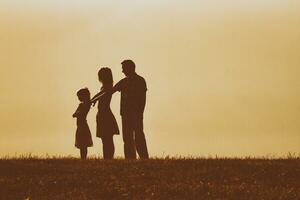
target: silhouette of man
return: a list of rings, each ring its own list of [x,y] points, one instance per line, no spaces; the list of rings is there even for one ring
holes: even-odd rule
[[[119,81],[114,87],[113,92],[117,91],[121,92],[121,109],[120,113],[122,118],[122,127],[124,147],[124,153],[126,159],[136,159],[136,151],[141,159],[149,159],[145,136],[143,129],[143,115],[146,102],[146,94],[147,88],[146,83],[143,77],[139,76],[135,71],[135,63],[131,60],[125,60],[121,63],[122,65],[122,71],[126,77]]]

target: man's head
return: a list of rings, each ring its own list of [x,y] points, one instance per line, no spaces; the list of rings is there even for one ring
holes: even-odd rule
[[[122,65],[122,72],[126,75],[124,76],[129,76],[135,73],[135,63],[131,60],[125,60],[121,63]]]

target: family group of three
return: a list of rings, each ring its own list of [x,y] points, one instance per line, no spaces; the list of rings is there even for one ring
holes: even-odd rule
[[[77,127],[75,141],[75,146],[80,149],[80,154],[82,159],[86,159],[87,153],[87,148],[93,145],[91,134],[86,118],[91,106],[96,104],[98,101],[98,112],[96,118],[97,127],[96,136],[101,138],[103,146],[103,159],[112,159],[115,151],[113,139],[113,136],[119,134],[119,129],[115,118],[111,110],[110,105],[112,94],[117,91],[121,92],[121,101],[120,112],[122,119],[122,133],[124,145],[124,153],[126,159],[136,159],[136,151],[141,159],[147,159],[149,158],[144,131],[143,130],[143,115],[146,102],[146,94],[147,88],[145,80],[135,72],[135,63],[131,60],[124,60],[122,63],[122,71],[126,77],[113,86],[113,78],[111,69],[106,67],[100,69],[98,73],[99,82],[103,85],[100,90],[92,99],[88,88],[80,89],[77,94],[80,103],[76,111],[72,116],[77,119]]]

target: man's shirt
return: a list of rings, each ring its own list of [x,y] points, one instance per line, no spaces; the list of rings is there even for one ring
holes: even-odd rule
[[[121,110],[120,112],[122,116],[130,114],[141,115],[143,115],[145,105],[147,88],[146,83],[144,78],[136,74],[133,75],[125,78],[119,81],[114,87],[115,90],[121,92],[121,104],[120,108]]]

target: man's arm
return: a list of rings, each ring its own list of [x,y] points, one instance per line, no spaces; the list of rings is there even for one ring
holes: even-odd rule
[[[120,80],[119,82],[115,84],[111,91],[112,94],[118,91],[121,91],[123,86],[124,79]]]
[[[146,90],[143,94],[142,96],[141,94],[140,104],[140,108],[142,113],[144,113],[146,102]]]
[[[144,79],[141,80],[143,81],[141,81],[138,94],[139,94],[138,97],[139,95],[138,99],[139,111],[142,113],[144,113],[144,111],[146,103],[146,97],[147,87],[146,83]]]

